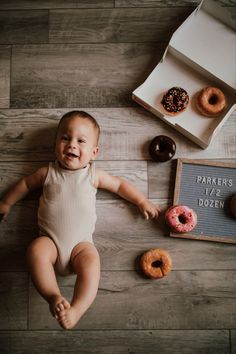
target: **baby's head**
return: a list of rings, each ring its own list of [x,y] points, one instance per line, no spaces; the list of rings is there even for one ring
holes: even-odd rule
[[[67,169],[74,170],[84,168],[90,161],[95,159],[98,153],[98,143],[100,132],[100,128],[96,120],[89,114],[83,111],[72,111],[65,114],[61,119],[58,125],[57,133],[56,138],[56,155],[57,159],[62,167]]]

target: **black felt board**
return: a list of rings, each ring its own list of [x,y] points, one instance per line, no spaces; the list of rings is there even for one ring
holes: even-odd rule
[[[198,239],[230,243],[236,243],[236,219],[232,214],[230,210],[230,201],[233,195],[236,194],[236,164],[231,164],[200,160],[178,159],[177,164],[174,198],[174,205],[180,204],[189,206],[197,213],[198,219],[197,226],[191,232],[182,234],[170,232],[170,236]]]

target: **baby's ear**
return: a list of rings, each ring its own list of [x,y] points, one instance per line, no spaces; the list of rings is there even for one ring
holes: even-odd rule
[[[97,145],[95,148],[94,146],[93,153],[92,160],[96,160],[95,159],[99,152],[99,148]]]

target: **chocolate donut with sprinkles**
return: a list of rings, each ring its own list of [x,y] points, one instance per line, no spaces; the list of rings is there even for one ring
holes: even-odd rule
[[[189,102],[189,96],[187,92],[183,88],[179,87],[172,87],[165,93],[162,99],[161,103],[163,106],[165,110],[168,115],[176,115],[185,111]]]

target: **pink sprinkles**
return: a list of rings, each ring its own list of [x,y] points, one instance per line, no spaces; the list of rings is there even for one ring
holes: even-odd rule
[[[180,112],[186,108],[189,102],[189,97],[186,91],[180,87],[172,87],[172,88],[168,90],[166,94],[164,95],[162,100],[161,102],[166,111],[171,112]]]

